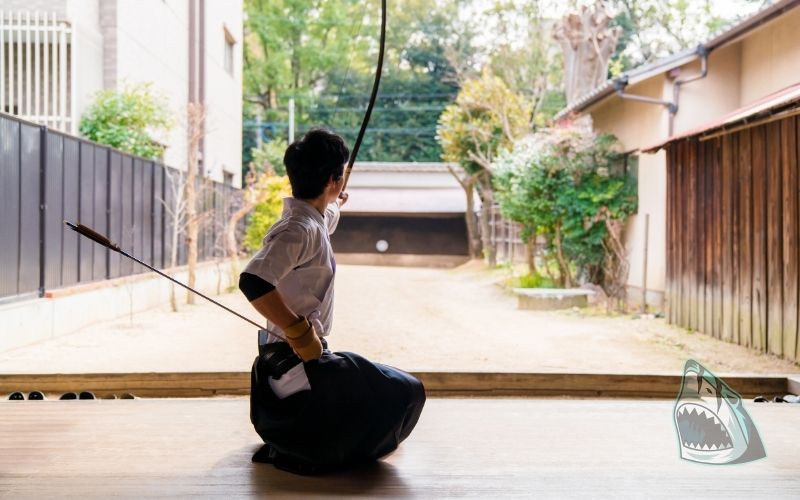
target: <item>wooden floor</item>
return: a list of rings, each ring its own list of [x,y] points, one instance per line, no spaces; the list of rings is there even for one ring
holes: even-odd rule
[[[373,466],[340,475],[321,477],[298,477],[249,460],[261,442],[249,423],[246,398],[215,399],[0,402],[0,498],[125,497],[236,497],[307,498],[311,496],[408,497],[431,499],[454,497],[504,498],[601,497],[657,498],[800,498],[800,405],[746,403],[767,449],[768,458],[747,464],[728,466],[701,465],[679,460],[670,400],[463,399],[429,399],[416,431],[393,455]]]

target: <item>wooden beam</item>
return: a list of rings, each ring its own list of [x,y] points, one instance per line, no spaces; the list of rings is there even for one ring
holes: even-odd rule
[[[519,397],[544,396],[638,398],[675,398],[681,386],[681,375],[637,374],[549,373],[416,372],[416,376],[423,382],[429,395],[435,397],[467,396],[474,397],[514,396]],[[111,394],[131,393],[144,397],[201,397],[221,395],[248,395],[250,390],[250,372],[189,372],[185,373],[121,373],[97,374],[0,375],[0,394],[38,390],[54,396],[66,392],[91,391],[101,398]],[[744,397],[784,395],[787,391],[787,376],[738,375],[719,375],[735,390]]]

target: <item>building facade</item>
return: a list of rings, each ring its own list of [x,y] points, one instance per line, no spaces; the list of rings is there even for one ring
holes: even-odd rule
[[[154,92],[166,98],[174,123],[172,129],[154,137],[165,146],[164,163],[183,169],[187,162],[187,105],[191,102],[204,104],[206,114],[203,138],[199,153],[202,174],[214,180],[237,186],[241,185],[242,27],[242,0],[215,2],[205,0],[51,0],[0,0],[0,110],[68,133],[77,134],[81,116],[100,89],[121,89],[127,84],[149,82]]]
[[[800,81],[800,0],[782,0],[746,19],[698,47],[633,70],[616,80],[609,80],[560,113],[556,119],[569,120],[579,115],[590,115],[596,131],[616,134],[627,152],[637,159],[638,213],[632,217],[626,229],[626,241],[630,262],[628,288],[630,301],[639,305],[645,290],[648,304],[659,309],[664,305],[666,283],[667,221],[667,157],[664,149],[652,154],[639,154],[642,150],[708,122]],[[660,102],[642,103],[636,96]],[[676,105],[676,112],[671,112],[669,104]]]
[[[363,162],[355,165],[348,183],[349,202],[343,207],[339,224],[332,236],[332,243],[340,262],[373,264],[455,265],[468,260],[468,241],[465,217],[466,211],[466,197],[464,191],[450,172],[446,163],[405,163]]]

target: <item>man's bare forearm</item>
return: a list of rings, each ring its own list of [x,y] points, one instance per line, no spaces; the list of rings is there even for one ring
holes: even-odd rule
[[[283,329],[299,321],[300,317],[291,310],[286,304],[278,290],[274,289],[268,293],[252,301],[251,303],[257,311],[277,326]]]

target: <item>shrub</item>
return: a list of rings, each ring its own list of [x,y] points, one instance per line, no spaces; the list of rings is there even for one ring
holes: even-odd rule
[[[287,176],[271,176],[259,187],[267,191],[265,199],[256,205],[248,222],[245,234],[244,243],[245,248],[252,252],[257,251],[261,247],[263,239],[274,223],[279,219],[282,209],[282,202],[283,198],[291,195],[290,186]]]
[[[496,160],[494,183],[501,210],[506,217],[522,224],[524,235],[543,235],[547,242],[547,258],[555,260],[559,272],[558,281],[561,286],[572,286],[580,279],[601,285],[611,297],[618,297],[623,293],[627,270],[621,233],[623,223],[636,209],[636,196],[633,184],[617,166],[622,162],[616,138],[609,135],[595,135],[590,128],[573,127],[569,128],[544,130],[516,143],[514,147],[501,153]]]
[[[127,85],[120,91],[107,89],[99,91],[91,104],[82,116],[79,129],[81,134],[93,141],[110,146],[135,155],[150,159],[159,159],[163,153],[164,146],[159,144],[152,138],[151,133],[156,130],[168,130],[173,125],[165,97],[153,94],[150,83],[140,83],[133,85]]]

